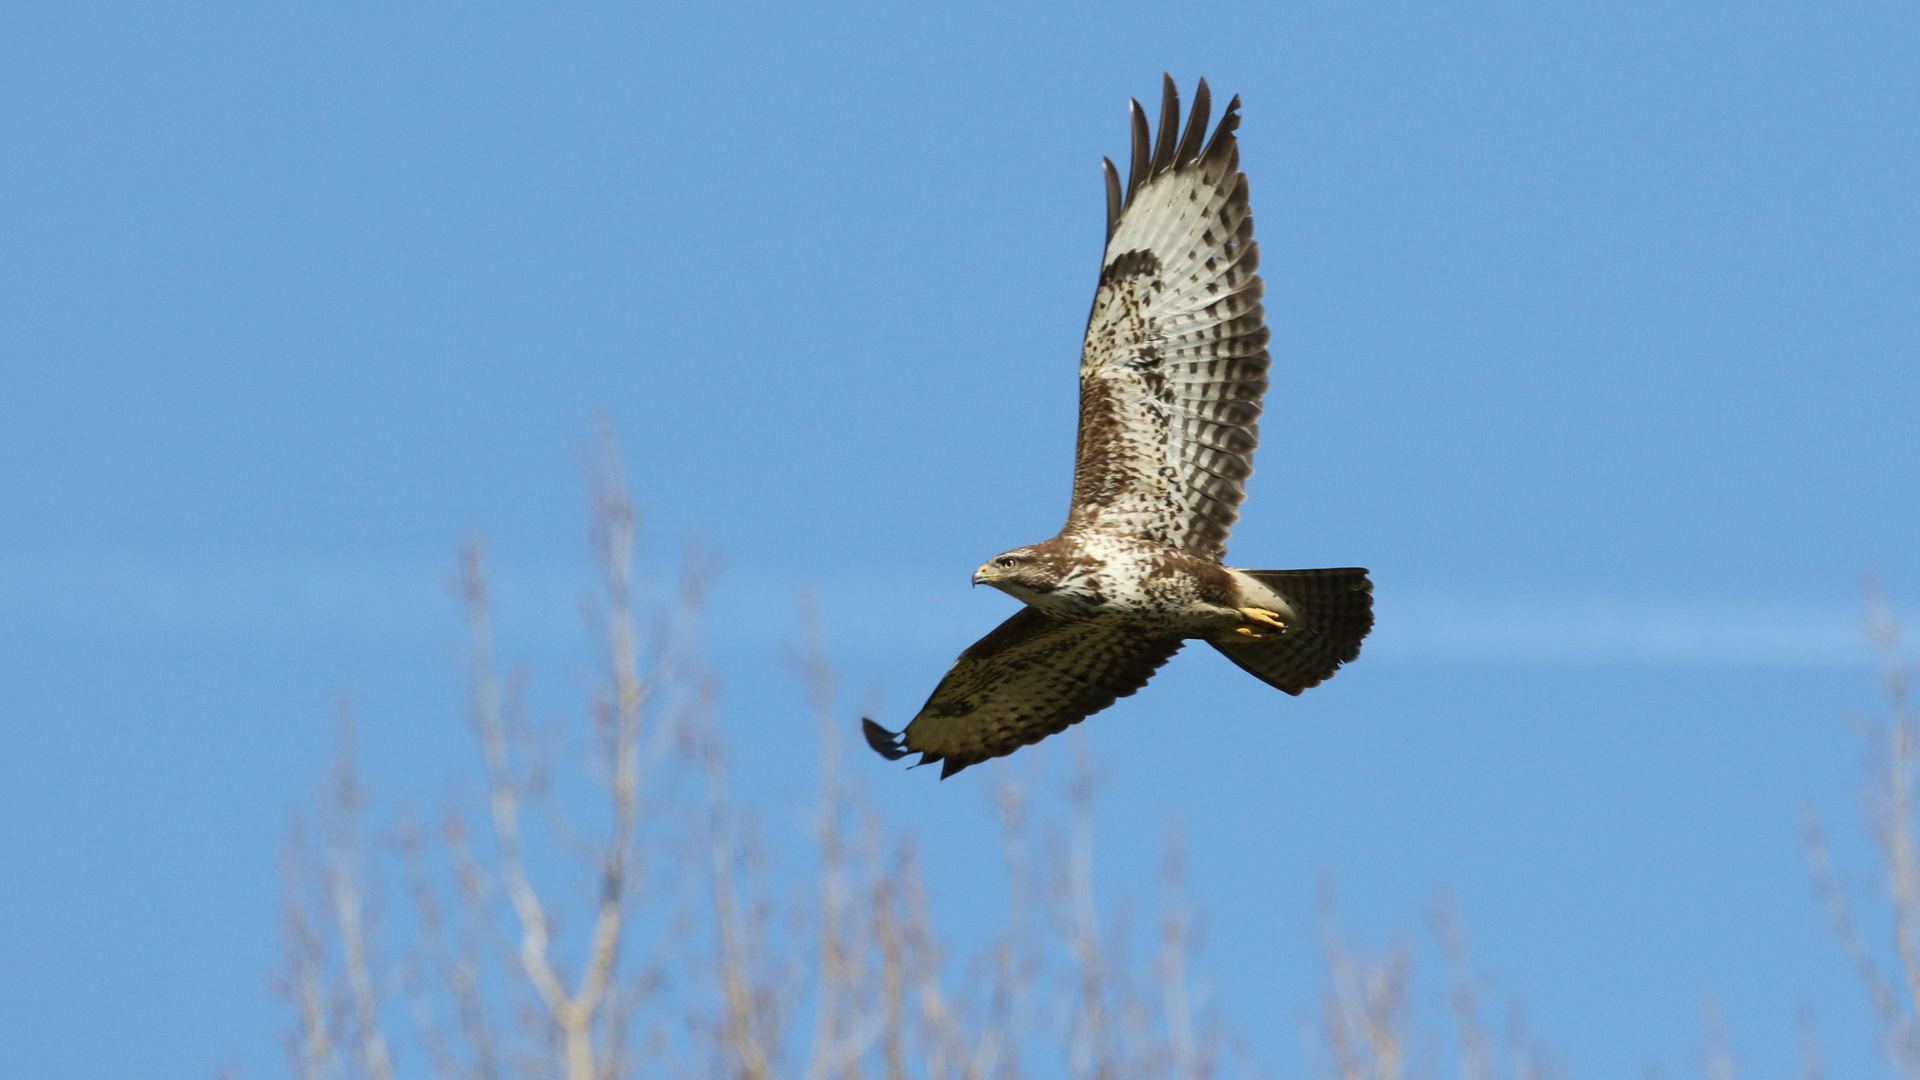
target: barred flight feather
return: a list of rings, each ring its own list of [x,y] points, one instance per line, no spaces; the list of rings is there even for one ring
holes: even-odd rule
[[[943,763],[942,777],[1045,738],[1135,692],[1184,645],[1179,637],[1143,635],[1126,624],[1093,620],[1062,620],[1025,606],[962,654],[911,723],[910,752],[922,753],[920,764]],[[909,752],[896,737],[868,721],[867,736],[874,748],[893,758]]]
[[[1180,550],[1218,563],[1245,496],[1270,361],[1247,180],[1239,170],[1237,97],[1207,139],[1211,95],[1202,80],[1184,131],[1179,129],[1179,96],[1170,78],[1164,84],[1157,134],[1137,101],[1129,108],[1133,139],[1126,186],[1108,162],[1109,237],[1083,350],[1081,419],[1073,507],[1067,528],[1163,541]]]
[[[1180,413],[1170,419],[1170,426],[1181,437],[1200,446],[1236,453],[1244,453],[1255,448],[1258,440],[1244,428],[1212,423]]]

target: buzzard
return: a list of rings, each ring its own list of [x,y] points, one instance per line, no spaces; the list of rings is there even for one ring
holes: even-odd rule
[[[1112,160],[1106,160],[1107,242],[1083,347],[1077,453],[1071,508],[1064,527],[1054,538],[994,556],[972,576],[1023,601],[1022,609],[963,653],[901,734],[863,720],[868,743],[889,760],[919,752],[921,764],[942,762],[942,777],[1041,740],[1139,690],[1190,638],[1205,640],[1238,666],[1292,696],[1319,684],[1356,657],[1373,621],[1366,569],[1242,570],[1222,565],[1250,473],[1270,361],[1247,180],[1238,167],[1236,96],[1208,139],[1210,91],[1200,80],[1185,129],[1180,129],[1178,90],[1165,78],[1157,137],[1138,101],[1131,102],[1132,162],[1124,188]]]

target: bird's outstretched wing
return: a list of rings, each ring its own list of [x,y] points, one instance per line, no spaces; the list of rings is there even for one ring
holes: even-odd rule
[[[903,733],[895,736],[870,720],[862,722],[870,746],[893,760],[916,752],[923,755],[920,764],[943,761],[942,778],[1060,731],[1143,687],[1153,673],[1181,648],[1181,639],[1141,633],[1139,626],[1104,620],[1065,620],[1026,606],[962,654]]]
[[[1167,77],[1157,139],[1150,136],[1146,115],[1136,100],[1132,105],[1132,164],[1124,191],[1113,163],[1107,160],[1108,240],[1085,340],[1081,370],[1081,407],[1073,502],[1067,527],[1154,540],[1206,559],[1221,561],[1252,467],[1269,360],[1247,180],[1238,167],[1236,96],[1207,142],[1210,92],[1201,80],[1184,133],[1179,127],[1178,91]]]

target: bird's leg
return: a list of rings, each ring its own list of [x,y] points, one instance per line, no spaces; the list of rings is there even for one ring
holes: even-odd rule
[[[1280,619],[1277,613],[1267,609],[1253,606],[1237,608],[1238,612],[1248,620],[1249,624],[1236,628],[1235,633],[1257,640],[1264,640],[1279,632],[1286,631],[1286,623]]]

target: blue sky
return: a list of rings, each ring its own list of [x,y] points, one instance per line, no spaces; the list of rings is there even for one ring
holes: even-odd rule
[[[1816,1011],[1838,1076],[1872,1067],[1867,1007],[1813,900],[1797,847],[1802,805],[1850,823],[1861,754],[1841,717],[1874,703],[1857,583],[1873,572],[1897,603],[1915,604],[1920,316],[1920,12],[1900,3],[735,4],[120,4],[79,1],[0,14],[0,670],[0,1075],[201,1076],[224,1061],[276,1072],[275,853],[287,815],[321,777],[335,701],[352,697],[377,791],[432,801],[463,767],[458,623],[443,587],[459,539],[484,532],[501,571],[503,644],[563,695],[585,661],[573,602],[587,582],[576,453],[600,415],[620,433],[656,559],[696,536],[727,560],[708,628],[744,770],[779,808],[805,792],[810,721],[781,657],[797,638],[792,589],[816,588],[850,696],[902,721],[957,651],[1008,613],[1008,599],[965,588],[981,558],[1056,530],[1070,483],[1075,361],[1101,240],[1100,156],[1125,150],[1125,97],[1155,93],[1162,70],[1239,95],[1277,361],[1256,477],[1231,560],[1252,567],[1371,566],[1381,625],[1359,664],[1294,701],[1195,651],[1088,728],[1108,777],[1108,836],[1182,824],[1212,929],[1215,990],[1275,1068],[1297,1068],[1297,1021],[1319,982],[1311,911],[1319,874],[1337,874],[1353,928],[1375,939],[1419,922],[1436,886],[1451,887],[1480,961],[1577,1077],[1695,1069],[1703,995],[1720,997],[1734,1048],[1757,1073],[1793,1068],[1800,1008]],[[898,773],[861,757],[873,795],[963,882],[986,819],[979,784]],[[1152,858],[1116,844],[1102,870],[1115,892],[1150,880]],[[1863,886],[1868,855],[1856,828],[1841,847]]]

